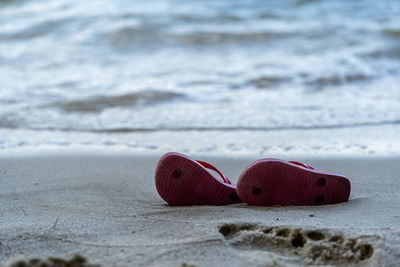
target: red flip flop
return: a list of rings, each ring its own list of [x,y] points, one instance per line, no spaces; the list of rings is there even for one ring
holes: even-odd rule
[[[224,175],[216,168],[210,164],[202,161],[196,161],[187,156],[175,152],[171,152],[164,155],[159,161],[155,173],[155,183],[157,191],[161,197],[169,204],[175,206],[202,205],[226,205],[242,202],[237,195],[235,186],[231,184],[228,178]],[[214,177],[207,169],[211,169],[221,175],[222,181]]]
[[[323,172],[316,170],[309,166],[298,162],[273,159],[263,159],[255,162],[250,165],[244,170],[239,178],[237,186],[237,192],[242,201],[252,205],[268,206],[279,205],[283,206],[292,205],[317,205],[334,204],[347,201],[349,197],[351,188],[349,180],[343,176],[336,174]]]

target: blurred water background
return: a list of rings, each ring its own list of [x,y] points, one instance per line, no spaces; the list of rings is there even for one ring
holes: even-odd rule
[[[228,152],[241,151],[264,153],[279,151],[362,151],[366,153],[400,151],[400,2],[396,0],[297,0],[269,1],[191,0],[137,1],[117,0],[113,1],[43,0],[0,0],[0,147],[79,144],[84,145],[120,145],[145,149]]]

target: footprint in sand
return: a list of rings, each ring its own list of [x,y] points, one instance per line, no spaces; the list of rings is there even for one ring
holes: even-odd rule
[[[339,264],[358,263],[368,260],[373,256],[374,250],[373,246],[369,243],[363,242],[361,238],[347,238],[342,235],[332,235],[316,230],[308,231],[301,229],[294,229],[276,226],[270,227],[264,227],[252,224],[224,224],[219,227],[219,231],[231,246],[237,249],[247,250],[249,249],[264,250],[287,256],[294,256],[302,258],[306,261],[319,264]]]

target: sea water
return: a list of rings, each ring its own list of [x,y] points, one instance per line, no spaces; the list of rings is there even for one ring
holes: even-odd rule
[[[154,1],[2,0],[0,4],[0,147],[79,144],[84,145],[121,145],[133,148],[171,150],[232,152],[241,150],[260,153],[279,151],[302,150],[353,151],[358,147],[368,153],[376,151],[398,151],[400,140],[400,3],[396,0],[360,0],[356,1],[334,0],[235,1],[225,0],[174,0]]]

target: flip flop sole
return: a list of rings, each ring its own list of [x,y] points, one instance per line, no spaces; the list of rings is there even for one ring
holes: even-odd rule
[[[232,185],[221,182],[216,178],[200,164],[194,160],[182,154],[173,152],[165,154],[159,161],[155,173],[155,182],[157,191],[161,197],[168,203],[173,206],[206,205],[226,205],[243,202],[239,198],[236,192],[236,188]]]
[[[343,176],[319,171],[302,167],[288,162],[275,159],[263,159],[255,162],[246,168],[241,175],[238,181],[237,192],[242,201],[252,205],[270,206],[277,205],[285,206],[292,205],[319,205],[334,204],[347,201],[348,200],[351,188],[349,180]]]

